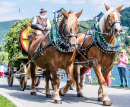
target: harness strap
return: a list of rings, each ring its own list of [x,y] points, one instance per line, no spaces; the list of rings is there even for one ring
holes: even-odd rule
[[[46,33],[46,34],[40,41],[35,51],[36,53],[40,48],[41,42],[42,42],[45,37],[46,37],[48,33]]]
[[[38,51],[37,51],[33,57],[31,59],[32,63],[38,56],[40,56],[44,50],[45,49],[54,42],[52,41],[54,40],[50,41],[46,44]]]

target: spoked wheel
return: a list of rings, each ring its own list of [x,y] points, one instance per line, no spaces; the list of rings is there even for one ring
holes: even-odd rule
[[[20,88],[23,92],[26,88],[26,86],[25,77],[21,77],[20,82]]]
[[[35,86],[38,86],[40,84],[41,78],[42,77],[36,77],[35,80]]]
[[[13,68],[11,62],[9,62],[8,65],[8,73],[7,78],[8,86],[11,87],[12,87],[13,83],[14,76],[13,75]]]
[[[24,67],[21,71],[21,75],[20,84],[20,88],[23,92],[26,88],[27,81],[26,83],[25,81],[25,75],[22,73],[25,73],[26,69],[26,67]],[[21,69],[24,65],[23,62],[20,66]]]

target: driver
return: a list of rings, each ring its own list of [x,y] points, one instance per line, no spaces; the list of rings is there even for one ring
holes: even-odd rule
[[[31,28],[35,29],[34,33],[37,35],[40,34],[46,35],[45,34],[50,30],[51,26],[50,21],[46,16],[46,12],[48,11],[46,11],[42,8],[40,11],[40,16],[36,16],[31,24]]]

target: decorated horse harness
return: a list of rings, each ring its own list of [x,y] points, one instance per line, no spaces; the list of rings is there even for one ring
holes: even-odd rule
[[[102,54],[103,53],[111,54],[117,52],[119,49],[120,51],[121,45],[121,41],[120,37],[114,37],[114,44],[112,45],[107,42],[103,36],[103,34],[108,35],[105,37],[112,35],[113,33],[113,31],[112,26],[116,23],[120,23],[120,21],[114,21],[111,25],[108,20],[109,19],[107,19],[109,26],[111,30],[110,33],[101,33],[99,27],[99,22],[101,18],[104,14],[101,12],[100,14],[93,18],[95,19],[94,26],[94,31],[93,35],[88,35],[88,37],[85,37],[81,44],[80,45],[80,51],[78,55],[77,54],[76,59],[80,56],[84,57],[84,59],[86,59],[88,63],[86,65],[88,64],[90,66],[88,67],[94,66],[97,62],[98,59]],[[97,59],[88,57],[87,58],[86,53],[92,46],[96,46],[102,53],[101,54]],[[84,50],[82,47],[83,43],[86,41],[89,36],[93,36],[93,40]],[[87,31],[91,29],[86,28],[82,26],[80,27],[82,27],[88,30],[86,31],[89,32]],[[95,61],[93,62],[90,60],[94,59]],[[87,33],[86,34],[87,36]]]
[[[78,35],[76,34],[68,34],[67,36],[66,31],[64,36],[63,31],[63,30],[65,31],[64,25],[63,24],[63,29],[61,30],[59,29],[59,25],[61,21],[63,18],[63,16],[61,12],[61,9],[57,11],[54,11],[54,14],[53,25],[49,32],[49,36],[50,41],[41,48],[40,49],[40,45],[45,37],[48,35],[48,33],[42,38],[37,47],[35,51],[36,52],[35,54],[31,59],[33,62],[38,56],[43,55],[44,57],[43,52],[48,46],[52,45],[58,50],[62,52],[74,52],[72,51],[76,50],[78,42]],[[77,38],[77,42],[75,44],[71,44],[71,43],[68,39],[68,37],[75,37]],[[66,19],[67,18],[64,18],[64,23]],[[45,58],[44,58],[46,62],[47,62]],[[66,12],[64,9],[63,10]]]
[[[82,51],[86,52],[90,47],[94,45],[98,47],[98,49],[105,53],[111,54],[118,51],[121,47],[121,41],[120,37],[114,37],[114,45],[109,44],[105,39],[102,34],[108,35],[105,37],[110,36],[110,33],[101,33],[99,27],[99,22],[101,18],[103,15],[102,11],[98,16],[94,17],[95,18],[94,29],[93,37],[93,41],[89,46],[85,48],[85,50],[82,49]],[[109,26],[111,30],[112,31],[110,31],[112,35],[113,33],[113,31],[112,26],[116,23],[121,23],[118,21],[114,21],[111,25],[108,21],[109,25]],[[81,44],[81,48],[83,44],[88,37],[87,37],[85,38],[84,39],[82,43]]]

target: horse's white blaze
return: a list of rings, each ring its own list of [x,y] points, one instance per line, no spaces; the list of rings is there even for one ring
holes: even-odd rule
[[[121,27],[120,23],[115,23],[114,27],[119,30],[121,29]],[[118,15],[117,11],[114,11],[113,13],[115,17],[115,22],[116,20],[119,21],[118,16]]]
[[[118,20],[118,14],[115,10],[113,13],[115,16],[115,20]]]
[[[119,30],[121,30],[121,26],[120,23],[115,23],[114,27]]]

